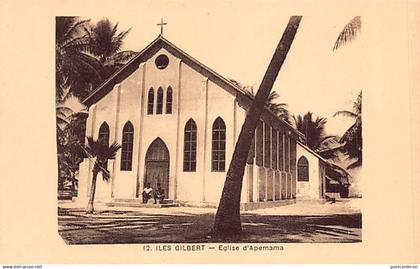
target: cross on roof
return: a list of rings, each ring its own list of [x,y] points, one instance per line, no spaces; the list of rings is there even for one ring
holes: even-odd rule
[[[161,19],[161,23],[159,23],[156,25],[161,27],[161,31],[160,34],[163,35],[163,29],[164,25],[167,25],[167,23],[162,20],[164,19]]]

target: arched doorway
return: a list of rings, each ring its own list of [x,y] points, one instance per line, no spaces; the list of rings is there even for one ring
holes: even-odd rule
[[[169,161],[170,161],[168,148],[164,142],[160,138],[156,138],[151,144],[148,149],[146,153],[145,162],[145,175],[143,183],[143,186],[146,186],[147,182],[150,182],[153,189],[157,189],[157,183],[160,183],[165,192],[166,197],[168,197],[169,190]]]

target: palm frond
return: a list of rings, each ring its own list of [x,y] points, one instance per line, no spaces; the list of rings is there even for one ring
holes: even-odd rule
[[[106,155],[105,153],[104,156],[106,159],[115,159],[117,151],[121,148],[121,145],[114,141],[111,145],[107,147],[106,151]]]
[[[120,22],[116,22],[111,32],[111,36],[115,36],[115,35],[117,32],[118,27],[119,23]],[[108,19],[109,25],[110,23]]]
[[[348,128],[340,139],[339,142],[341,143],[345,143],[346,141],[353,140],[353,138],[357,132],[357,124],[355,123],[349,128]]]
[[[68,116],[73,113],[73,110],[70,108],[62,104],[58,104],[57,106],[56,104],[56,110],[57,114],[67,115]]]
[[[69,123],[69,122],[66,118],[62,117],[58,117],[60,116],[56,117],[56,128],[62,130],[64,130]]]
[[[109,171],[109,170],[104,167],[101,166],[100,169],[102,173],[103,177],[103,180],[107,182],[109,182],[110,177],[111,179],[111,175]]]
[[[126,50],[128,51],[123,51],[116,53],[109,58],[115,63],[122,64],[128,63],[127,62],[130,60],[138,53],[130,50]]]
[[[359,167],[362,165],[362,159],[360,158],[358,159],[349,165],[348,164],[347,169],[351,169]]]
[[[321,143],[337,143],[339,138],[337,137],[339,136],[332,135],[328,135],[330,136],[326,136],[321,139]]]
[[[114,142],[109,146],[99,141],[94,139],[91,137],[87,137],[87,141],[86,150],[91,156],[95,157],[100,160],[102,160],[115,159],[116,153],[121,147],[117,142]]]
[[[74,22],[72,26],[68,28],[65,34],[64,33],[64,38],[65,40],[71,37],[75,34],[79,34],[73,32],[79,31],[80,27],[84,25],[90,21],[88,18],[87,20],[83,20]]]
[[[339,35],[334,45],[333,50],[334,51],[341,47],[342,46],[350,42],[356,38],[358,32],[361,31],[362,22],[361,21],[361,16],[355,16],[343,29]]]
[[[113,46],[114,52],[118,52],[121,49],[123,41],[125,37],[131,30],[131,28],[128,29],[128,30],[121,32],[116,36],[113,36],[112,42]]]
[[[71,120],[86,119],[88,116],[88,112],[87,110],[83,110],[81,111],[75,112],[71,114],[68,118]]]
[[[356,115],[355,113],[350,111],[342,110],[343,111],[338,111],[334,113],[333,117],[338,116],[343,116],[348,117],[355,118],[357,117],[357,113]]]
[[[79,37],[74,37],[66,40],[62,43],[57,45],[57,49],[60,50],[61,50],[62,53],[73,53],[79,51],[86,51],[88,48],[88,44],[86,38],[86,36],[77,36]]]

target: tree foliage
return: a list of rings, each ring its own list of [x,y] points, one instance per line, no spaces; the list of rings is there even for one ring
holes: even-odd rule
[[[106,78],[102,64],[94,57],[88,53],[88,46],[83,29],[89,22],[89,20],[81,20],[76,17],[56,17],[56,98],[62,100],[65,93],[65,89],[69,90],[71,94],[79,98],[84,98],[94,86],[98,85],[102,80]]]
[[[287,104],[285,103],[278,103],[276,100],[280,98],[280,95],[275,91],[271,91],[265,103],[265,107],[272,112],[277,116],[285,121],[290,124],[290,114],[287,108]],[[254,88],[251,86],[245,86],[240,83],[236,80],[230,79],[231,82],[240,88],[249,96],[253,98],[255,97]]]
[[[81,147],[84,142],[84,130],[86,125],[87,113],[83,111],[75,114],[72,110],[70,115],[66,116],[66,123],[62,125],[64,127],[57,128],[57,151],[59,174],[59,189],[63,189],[63,185],[68,182],[71,182],[73,193],[77,185],[77,180],[76,175],[79,169],[79,165],[82,161],[84,157]]]
[[[340,139],[339,142],[343,144],[341,148],[344,153],[351,159],[356,159],[347,167],[348,169],[357,167],[362,165],[362,149],[363,145],[362,134],[362,91],[360,91],[355,102],[353,104],[353,111],[347,111],[345,110],[336,112],[333,116],[343,116],[352,118],[355,122],[351,126],[343,135]]]
[[[86,42],[88,46],[88,51],[98,59],[106,71],[108,76],[115,72],[130,60],[136,53],[136,52],[130,50],[122,51],[123,41],[131,29],[126,30],[118,33],[118,22],[114,25],[107,18],[103,18],[95,24],[90,24],[88,27],[84,26],[86,37]]]
[[[318,151],[323,150],[329,147],[332,143],[336,141],[336,136],[330,136],[326,135],[325,130],[325,124],[327,123],[327,119],[322,117],[317,117],[313,119],[313,112],[308,112],[303,115],[293,116],[295,128],[300,132],[306,136],[306,145],[311,149],[317,152]]]
[[[361,16],[355,16],[343,29],[340,33],[333,47],[333,51],[350,42],[356,38],[357,34],[361,29],[362,25]]]
[[[114,26],[106,17],[95,24],[90,23],[90,20],[82,20],[77,17],[56,17],[56,93],[57,99],[61,99],[67,87],[72,95],[82,100],[96,87],[131,59],[136,53],[132,51],[121,51],[124,39],[129,32],[129,30],[118,33],[118,22]]]
[[[76,183],[76,176],[79,164],[84,159],[80,149],[84,143],[87,112],[83,111],[75,113],[70,107],[66,106],[67,99],[72,96],[82,100],[96,87],[121,67],[133,57],[136,52],[130,51],[121,51],[124,39],[130,30],[118,32],[118,22],[114,26],[106,17],[94,24],[87,20],[82,20],[77,17],[56,17],[56,115],[57,147],[59,170],[59,188],[61,189],[66,182],[71,181],[74,190]]]

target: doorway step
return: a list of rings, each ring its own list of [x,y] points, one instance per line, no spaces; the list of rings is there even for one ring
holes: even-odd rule
[[[105,206],[116,207],[127,207],[148,208],[162,208],[175,207],[179,207],[179,203],[174,203],[174,201],[169,199],[166,199],[161,203],[154,204],[154,200],[152,199],[149,200],[148,203],[143,203],[142,199],[140,198],[122,199],[124,198],[116,198],[109,202],[105,203],[107,205]]]

